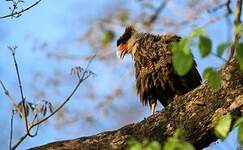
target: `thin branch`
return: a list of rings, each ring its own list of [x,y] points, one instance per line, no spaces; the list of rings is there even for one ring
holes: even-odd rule
[[[80,77],[78,73],[77,74],[77,75],[79,79],[78,83],[76,85],[72,91],[69,95],[58,108],[57,108],[50,114],[46,117],[42,119],[36,123],[30,124],[29,129],[29,131],[36,126],[37,126],[37,132],[38,130],[39,125],[46,121],[51,117],[57,113],[60,109],[64,107],[64,106],[72,97],[78,89],[82,82],[84,81],[92,75],[90,71],[89,72],[88,68],[90,65],[92,61],[95,57],[97,55],[94,55],[89,61],[81,77]],[[30,133],[26,132],[25,133],[21,138],[20,136],[20,138],[12,148],[13,150],[17,148],[19,144],[21,144],[28,135]]]
[[[62,108],[63,108],[64,105],[70,100],[74,93],[75,93],[82,82],[84,80],[79,80],[79,81],[71,93],[60,106],[56,109],[50,114],[46,117],[42,119],[38,122],[32,125],[32,128],[37,125],[42,123],[47,120],[55,114]]]
[[[231,14],[232,12],[231,8],[230,7],[231,0],[227,0],[226,2],[226,6],[228,14]]]
[[[30,131],[33,127],[34,127],[38,125],[39,127],[39,125],[47,120],[55,114],[62,108],[63,108],[64,105],[70,100],[74,93],[75,93],[82,82],[82,80],[79,80],[79,81],[72,92],[71,93],[61,105],[52,113],[46,117],[34,124],[31,124],[29,128]],[[13,150],[17,148],[18,145],[22,143],[24,139],[28,136],[28,134],[26,131],[25,133],[17,142],[12,148]]]
[[[225,62],[228,62],[228,60],[226,60],[226,59],[222,57],[217,55],[216,53],[212,52],[211,51],[211,55],[215,56],[216,57]]]
[[[23,116],[23,113],[19,108],[15,102],[15,101],[12,97],[9,92],[6,88],[1,80],[0,79],[0,84],[2,87],[4,91],[4,93],[7,97],[10,102],[16,111],[20,113],[21,116]]]
[[[86,79],[90,77],[91,74],[85,75],[88,73],[88,71],[86,66],[86,69],[82,75],[82,76],[79,80],[77,84],[73,90],[70,94],[59,107],[55,109],[52,113],[38,122],[32,125],[33,128],[35,126],[42,123],[47,120],[59,111],[71,98],[77,90],[81,83],[86,80]],[[90,64],[90,60],[88,64],[87,66],[89,66]]]
[[[213,13],[225,7],[226,6],[227,11],[227,15],[229,15],[233,12],[232,11],[230,7],[230,5],[231,1],[229,0],[228,0],[224,3],[220,4],[217,6],[213,8],[207,10],[209,14],[210,13]]]
[[[10,135],[9,146],[9,150],[11,150],[12,144],[13,128],[13,118],[15,113],[13,109],[12,112],[10,123]]]
[[[23,12],[27,11],[35,6],[40,2],[42,1],[40,0],[39,0],[30,6],[26,8],[21,10],[21,11],[12,12],[11,14],[3,16],[0,16],[0,19],[2,19],[10,17],[17,16],[15,15],[20,16]]]
[[[22,86],[20,75],[19,71],[18,66],[15,55],[15,51],[17,47],[17,46],[13,47],[8,47],[11,51],[12,52],[12,56],[14,61],[15,68],[17,76],[19,87],[21,98],[22,103],[24,111],[24,116],[23,116],[25,121],[26,131],[29,133],[28,121],[25,103],[25,99]],[[32,135],[29,134],[29,136],[33,137],[32,136]]]
[[[151,24],[155,22],[159,15],[166,6],[166,5],[169,0],[164,0],[161,4],[156,10],[154,14],[151,16],[147,22],[145,22],[145,25],[150,26],[151,26]]]
[[[98,52],[97,52],[92,56],[91,57],[89,60],[85,69],[87,71],[91,63],[97,55]]]
[[[237,0],[234,14],[234,28],[236,28],[239,24],[240,26],[241,20],[240,21],[241,16],[242,2],[242,1],[243,0]],[[233,59],[231,58],[235,55],[235,51],[236,45],[239,41],[239,37],[240,37],[238,33],[235,30],[234,32],[234,36],[233,36],[231,45],[230,49],[230,53],[229,58],[228,60]]]
[[[28,135],[28,133],[26,131],[25,134],[21,137],[20,138],[16,143],[11,149],[11,150],[15,150],[23,141]]]

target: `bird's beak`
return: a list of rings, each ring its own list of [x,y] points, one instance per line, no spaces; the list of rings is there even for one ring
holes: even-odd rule
[[[120,44],[117,48],[116,54],[119,59],[123,59],[126,54],[127,54],[127,50],[125,44]]]

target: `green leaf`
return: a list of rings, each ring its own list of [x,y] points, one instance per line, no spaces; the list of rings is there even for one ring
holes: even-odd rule
[[[190,54],[191,52],[190,46],[192,39],[190,38],[183,38],[178,42],[173,42],[172,47],[173,45],[172,50],[172,52],[182,51],[186,54]]]
[[[192,39],[190,38],[182,38],[180,41],[178,46],[180,46],[178,48],[184,52],[186,54],[190,54],[191,52],[190,46]]]
[[[181,51],[179,51],[175,52],[172,56],[172,60],[173,66],[178,75],[183,76],[187,74],[190,70],[192,66],[193,62],[192,56],[191,52],[190,54],[186,54]]]
[[[170,137],[164,145],[163,150],[195,150],[195,149],[192,144],[189,143],[178,139],[179,138],[173,137],[171,137],[171,139]]]
[[[159,142],[155,141],[154,141],[150,143],[147,147],[149,150],[161,150],[161,146]]]
[[[132,146],[128,149],[131,150],[142,150],[143,149],[141,144],[136,144]]]
[[[235,33],[241,35],[243,34],[243,25],[241,24],[238,25],[234,27],[236,28],[233,29],[235,29]]]
[[[172,53],[176,53],[176,52],[180,51],[180,49],[179,42],[173,42],[172,45]]]
[[[187,74],[191,68],[193,63],[193,61],[190,47],[189,46],[191,42],[191,39],[189,38],[184,38],[179,41],[181,42],[174,42],[172,45],[172,58],[173,66],[178,75],[183,76]]]
[[[128,12],[124,10],[118,12],[118,17],[121,23],[126,23],[128,16]]]
[[[236,49],[237,55],[237,59],[240,65],[240,69],[243,70],[243,43],[239,43],[238,45],[237,43]]]
[[[241,117],[237,119],[233,127],[234,128],[238,126],[242,123],[243,123],[243,117]]]
[[[182,141],[184,142],[181,142],[178,144],[178,148],[175,150],[179,149],[180,150],[195,150],[195,149],[191,143],[186,142]]]
[[[222,55],[226,49],[230,46],[230,43],[226,42],[224,43],[220,43],[222,44],[218,45],[217,50],[217,56],[220,56],[218,57],[222,56]]]
[[[174,133],[173,136],[174,137],[179,139],[183,134],[183,130],[181,128],[177,128]]]
[[[203,75],[204,79],[208,81],[209,86],[214,90],[216,91],[220,88],[220,84],[221,78],[217,71],[216,71],[210,67],[209,67],[205,69]]]
[[[225,139],[227,136],[230,130],[232,119],[230,113],[227,113],[227,114],[221,117],[217,122],[214,129],[215,134],[218,138]]]
[[[102,42],[105,46],[106,45],[113,41],[115,37],[115,33],[111,30],[105,30],[103,33]]]
[[[129,148],[127,149],[132,150],[141,150],[142,148],[142,144],[138,142],[134,139],[130,139],[128,142],[128,146]]]
[[[183,135],[183,130],[179,128],[178,128],[173,135],[173,137],[168,138],[168,139],[165,143],[163,149],[164,150],[193,150],[195,149],[192,144],[189,143],[180,139]]]
[[[200,50],[200,53],[202,57],[206,57],[211,51],[212,47],[212,43],[211,39],[207,38],[209,37],[203,36],[199,36],[199,45],[198,46]]]
[[[172,138],[168,138],[168,139],[164,145],[163,148],[163,150],[175,150],[179,141],[178,140],[177,138],[171,137]]]
[[[191,37],[202,36],[206,35],[205,34],[205,32],[204,28],[199,27],[194,29],[193,30],[190,34]]]
[[[239,126],[238,133],[238,140],[241,146],[242,145],[243,147],[243,124],[242,122]]]

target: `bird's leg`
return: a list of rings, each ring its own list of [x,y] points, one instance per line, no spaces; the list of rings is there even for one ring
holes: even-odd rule
[[[150,106],[152,113],[152,115],[155,114],[157,103],[157,101],[153,100],[150,102]]]
[[[152,106],[151,111],[152,109],[152,115],[155,114],[156,104],[157,103],[153,103]]]

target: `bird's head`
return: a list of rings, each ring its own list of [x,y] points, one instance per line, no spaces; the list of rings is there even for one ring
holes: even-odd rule
[[[131,39],[136,32],[134,28],[135,27],[129,26],[127,28],[126,26],[125,32],[121,35],[117,41],[117,56],[121,59],[123,59],[126,54],[131,53],[131,49],[132,50],[130,46],[129,41],[131,44]]]

